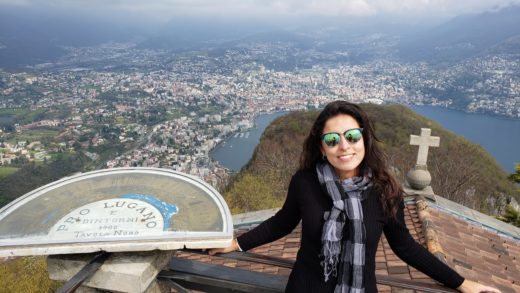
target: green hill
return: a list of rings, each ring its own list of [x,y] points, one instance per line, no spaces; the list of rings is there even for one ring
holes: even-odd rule
[[[520,196],[513,183],[507,180],[508,175],[483,148],[443,128],[438,124],[415,113],[406,107],[398,105],[380,106],[366,103],[363,107],[375,123],[376,133],[398,178],[403,182],[405,174],[415,165],[418,147],[409,145],[410,134],[420,134],[420,128],[432,128],[432,135],[441,137],[439,148],[429,148],[428,167],[432,177],[432,188],[436,194],[477,210],[490,214],[501,214],[508,198],[513,197],[518,200]],[[228,186],[224,195],[233,213],[257,210],[282,206],[291,176],[297,170],[303,141],[319,112],[294,112],[274,120],[265,130],[251,160]]]

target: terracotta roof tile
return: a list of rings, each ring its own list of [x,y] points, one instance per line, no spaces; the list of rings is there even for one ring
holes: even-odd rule
[[[444,256],[445,262],[467,278],[498,287],[504,292],[520,292],[520,241],[508,238],[442,210],[438,206],[425,207],[426,213],[419,209],[415,202],[408,200],[405,210],[405,218],[406,224],[413,238],[425,247],[437,247],[436,255]],[[383,235],[380,241],[376,255],[376,274],[393,276],[409,280],[418,280],[429,283],[436,283],[432,279],[401,261],[392,251],[386,239]],[[256,248],[249,252],[286,258],[295,260],[299,245],[302,226],[298,225],[294,231],[285,237],[276,241]],[[290,269],[267,265],[226,259],[216,256],[201,255],[182,252],[176,254],[185,258],[256,271],[279,275],[290,275]],[[424,228],[431,229],[429,233],[434,233],[434,240],[438,241],[437,246],[427,245]],[[386,286],[378,285],[379,292],[412,292]],[[241,227],[235,230],[238,236],[256,225]],[[424,218],[420,221],[420,215]]]
[[[447,262],[455,268],[461,274],[469,278],[498,287],[504,292],[520,292],[518,285],[520,281],[520,241],[514,239],[510,237],[500,235],[493,230],[484,228],[477,223],[473,223],[459,217],[441,209],[432,207],[429,211],[435,229],[437,233],[440,244],[443,247]]]
[[[382,293],[391,292],[391,288],[390,286],[378,285],[377,286],[378,291]]]

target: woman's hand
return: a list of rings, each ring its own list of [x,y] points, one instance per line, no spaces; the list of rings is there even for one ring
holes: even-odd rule
[[[238,243],[236,239],[233,239],[231,245],[225,248],[216,248],[208,250],[208,254],[210,255],[214,255],[218,253],[227,253],[235,251],[238,251],[239,249]]]
[[[483,285],[479,283],[470,280],[466,280],[456,289],[464,293],[501,293],[501,291],[495,288]]]

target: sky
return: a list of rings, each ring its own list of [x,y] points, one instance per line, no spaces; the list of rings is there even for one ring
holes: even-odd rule
[[[421,20],[422,19],[437,19],[441,21],[463,14],[470,14],[499,9],[507,6],[520,4],[520,0],[42,0],[0,0],[0,6],[10,6],[24,9],[27,8],[70,11],[93,13],[103,16],[132,17],[152,20],[158,22],[165,22],[177,16],[258,18],[259,19],[304,19],[315,17],[383,17]]]

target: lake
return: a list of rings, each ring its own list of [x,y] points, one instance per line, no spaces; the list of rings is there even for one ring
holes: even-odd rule
[[[507,172],[512,173],[514,172],[515,163],[520,163],[520,120],[484,114],[467,113],[460,111],[448,109],[442,107],[426,106],[411,106],[410,108],[419,114],[437,122],[445,128],[455,133],[463,136],[474,143],[478,144],[488,151]]]
[[[228,138],[214,149],[211,154],[212,158],[217,161],[223,166],[234,171],[238,171],[250,160],[264,130],[273,120],[287,113],[285,112],[274,112],[276,113],[263,114],[256,117],[255,122],[255,127],[247,131],[234,134]]]

